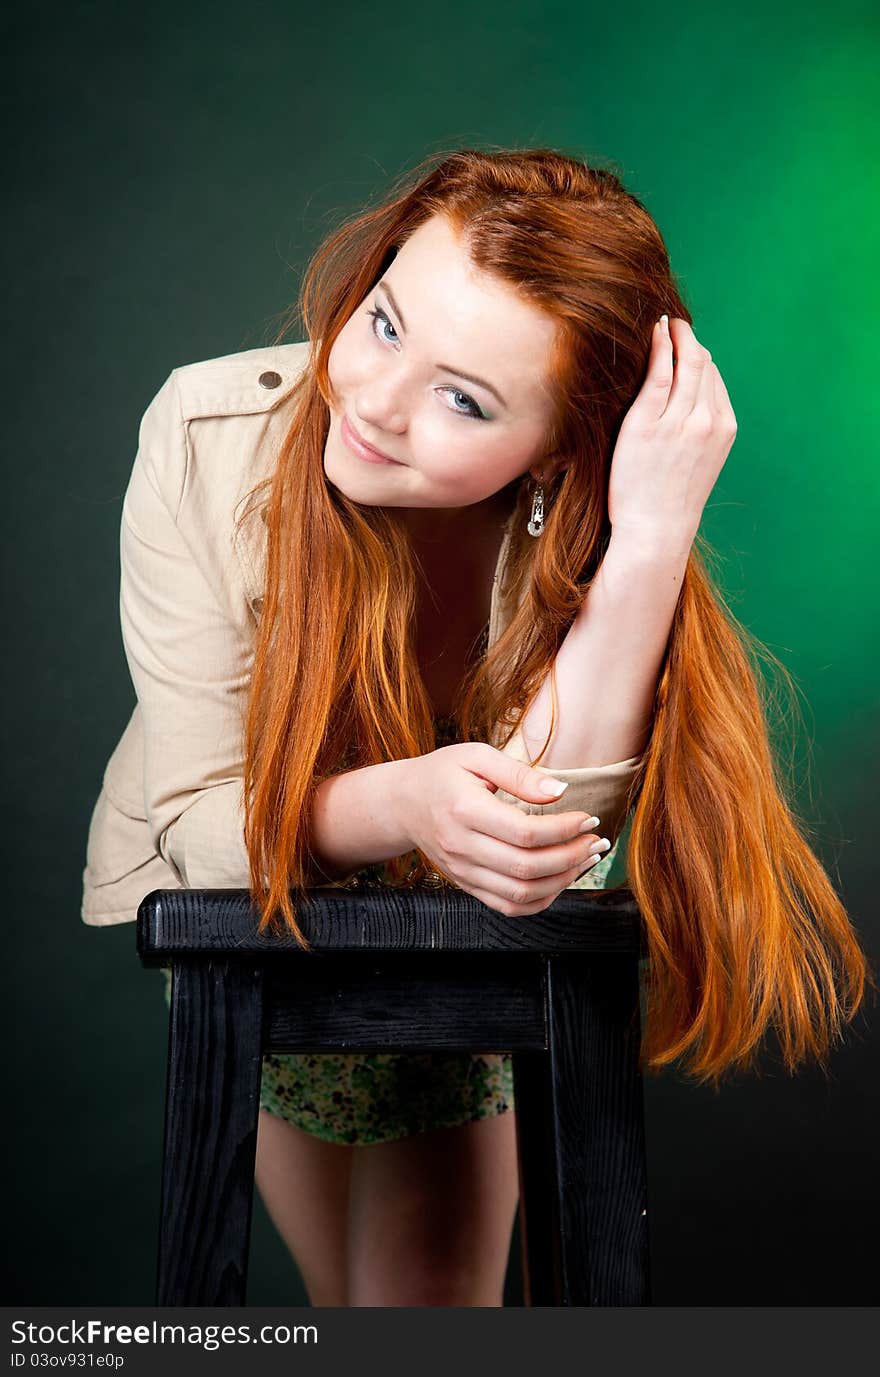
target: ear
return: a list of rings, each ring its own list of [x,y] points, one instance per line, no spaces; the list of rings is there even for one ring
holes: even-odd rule
[[[568,467],[569,461],[561,456],[545,456],[529,469],[529,473],[535,481],[547,484],[559,473],[564,471]]]

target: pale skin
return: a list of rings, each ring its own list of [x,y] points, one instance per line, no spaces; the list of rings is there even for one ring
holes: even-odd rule
[[[355,501],[400,509],[424,571],[417,644],[424,681],[437,711],[448,711],[469,651],[488,615],[490,585],[506,509],[505,486],[527,474],[547,481],[559,461],[543,449],[551,406],[545,385],[555,322],[502,284],[477,271],[448,222],[438,217],[417,229],[333,343],[329,373],[335,396],[324,458],[326,478]],[[263,1110],[259,1115],[256,1180],[268,1210],[297,1264],[314,1306],[500,1306],[518,1196],[515,1110],[451,1128],[363,1147],[326,1142]],[[560,721],[543,765],[557,769],[618,761],[642,750],[656,682],[687,557],[707,498],[736,435],[735,419],[718,370],[685,321],[674,317],[668,332],[657,323],[646,380],[622,427],[613,458],[609,497],[613,541],[556,660]],[[528,815],[494,797],[498,787],[531,802],[547,801],[535,788],[542,771],[528,769],[484,743],[465,743],[404,762],[410,786],[389,793],[388,837],[429,854],[457,884],[503,914],[539,913],[600,855],[590,850],[600,840],[583,812]],[[549,687],[545,684],[522,724],[527,743],[537,750],[549,721]],[[341,435],[343,415],[363,440],[399,462],[372,465],[351,451]],[[445,539],[454,534],[457,560],[444,559]]]

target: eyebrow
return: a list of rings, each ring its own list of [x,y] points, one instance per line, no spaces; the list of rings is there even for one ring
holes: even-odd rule
[[[490,392],[499,402],[503,407],[507,408],[508,404],[495,387],[488,382],[478,377],[471,375],[444,363],[436,363],[437,368],[451,373]],[[405,320],[389,285],[382,281],[376,285],[383,290],[387,297],[405,332],[406,328]]]

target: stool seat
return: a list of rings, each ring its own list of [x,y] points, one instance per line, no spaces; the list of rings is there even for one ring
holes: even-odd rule
[[[525,1304],[532,1306],[650,1305],[645,1147],[640,1047],[639,959],[643,955],[641,918],[630,890],[566,891],[543,913],[507,918],[460,889],[422,887],[359,892],[332,887],[311,889],[296,918],[313,949],[304,952],[289,932],[257,934],[258,915],[247,890],[155,890],[141,900],[137,920],[137,950],[144,967],[172,965],[173,975],[170,1020],[156,1298],[157,1306],[245,1306],[263,1053],[459,1051],[512,1053],[520,1191],[519,1211]]]

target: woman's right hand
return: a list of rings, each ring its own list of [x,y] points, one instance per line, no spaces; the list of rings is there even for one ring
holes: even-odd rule
[[[537,784],[553,775],[516,760],[484,742],[451,744],[405,762],[408,768],[396,797],[401,829],[444,875],[483,903],[508,917],[541,913],[577,878],[601,858],[608,846],[591,855],[591,848],[602,839],[589,829],[600,821],[580,811],[530,814],[494,796],[499,788],[529,803],[551,803],[563,795],[542,793]]]

